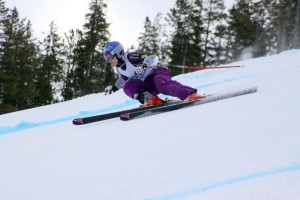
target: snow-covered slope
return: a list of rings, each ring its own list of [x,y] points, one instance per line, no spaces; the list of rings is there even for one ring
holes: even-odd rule
[[[290,200],[299,200],[300,194],[300,50],[290,50],[277,55],[232,63],[245,66],[237,68],[199,71],[175,77],[181,82],[197,88],[202,93],[222,93],[257,86],[259,92],[251,94],[126,122],[114,119],[79,127],[72,125],[71,120],[80,116],[104,113],[138,106],[137,102],[126,97],[121,90],[107,97],[103,93],[90,95],[70,101],[0,116],[0,199],[7,200],[147,200],[185,199],[226,200],[230,199],[257,200],[275,199]]]

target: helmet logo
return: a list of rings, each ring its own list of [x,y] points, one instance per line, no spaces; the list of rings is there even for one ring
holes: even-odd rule
[[[112,50],[112,54],[116,54],[121,52],[123,48],[121,47],[123,46],[117,46],[116,48]]]

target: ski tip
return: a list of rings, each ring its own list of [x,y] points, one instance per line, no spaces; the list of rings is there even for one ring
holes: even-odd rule
[[[84,124],[83,119],[84,118],[78,118],[76,119],[75,119],[71,122],[75,125],[80,125]]]
[[[120,115],[120,119],[123,121],[127,121],[131,119],[130,117],[130,113],[124,113]]]

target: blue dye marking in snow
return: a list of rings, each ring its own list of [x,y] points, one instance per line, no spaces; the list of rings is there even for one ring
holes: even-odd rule
[[[0,127],[0,135],[12,133],[21,131],[33,128],[41,127],[59,123],[67,121],[72,121],[73,119],[98,114],[110,112],[120,109],[137,104],[138,103],[134,100],[127,100],[122,103],[105,108],[93,111],[81,111],[78,115],[74,115],[55,119],[46,121],[38,122],[31,122],[23,121],[18,124],[14,126],[4,126]]]
[[[248,181],[250,181],[256,179],[270,176],[275,175],[297,171],[300,171],[300,164],[295,164],[285,167],[272,169],[254,173],[230,179],[225,180],[208,185],[204,186],[201,186],[193,188],[183,191],[177,192],[163,196],[154,198],[147,198],[147,200],[170,200],[183,199],[188,197],[189,196],[198,195],[202,193],[203,193],[223,187]]]

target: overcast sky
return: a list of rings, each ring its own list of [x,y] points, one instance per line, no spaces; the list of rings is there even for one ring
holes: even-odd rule
[[[48,33],[51,21],[53,21],[57,24],[61,36],[65,33],[72,29],[81,29],[85,21],[85,14],[89,12],[89,4],[92,0],[4,0],[6,3],[6,7],[11,8],[16,7],[21,18],[25,18],[25,17],[31,21],[35,36],[40,39],[44,38],[43,32]],[[111,23],[110,29],[111,35],[111,40],[118,40],[128,49],[132,44],[136,45],[139,34],[143,29],[145,18],[147,16],[153,21],[157,13],[161,12],[165,15],[175,4],[176,0],[107,0],[108,7],[107,10],[107,19],[109,23]],[[234,0],[225,0],[226,6],[230,6]]]

